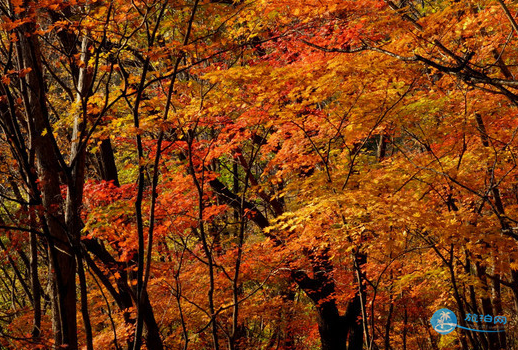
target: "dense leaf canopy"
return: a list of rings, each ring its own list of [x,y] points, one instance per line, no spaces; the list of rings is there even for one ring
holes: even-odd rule
[[[517,348],[518,282],[518,85],[518,4],[502,0],[367,0],[363,1],[221,0],[1,0],[0,15],[0,347],[12,349],[281,349],[290,350],[463,349],[497,350]],[[429,321],[436,311],[447,308],[457,316],[457,329],[440,335]]]

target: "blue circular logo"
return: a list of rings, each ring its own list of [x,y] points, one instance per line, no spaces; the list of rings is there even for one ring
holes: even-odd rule
[[[441,334],[448,334],[452,332],[457,326],[457,319],[455,314],[451,310],[443,308],[435,312],[432,317],[430,321],[432,326],[434,330]]]

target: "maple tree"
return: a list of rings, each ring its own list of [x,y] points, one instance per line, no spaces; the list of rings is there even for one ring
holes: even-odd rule
[[[2,264],[0,268],[1,344],[5,348],[184,349],[508,349],[514,348],[518,295],[516,137],[516,62],[518,28],[514,14],[517,5],[503,1],[329,1],[260,0],[256,1],[45,1],[1,1],[0,168],[0,243]],[[463,330],[440,336],[428,325],[432,314],[444,306],[454,311]],[[472,329],[485,326],[483,318],[506,315],[504,332],[484,333]]]

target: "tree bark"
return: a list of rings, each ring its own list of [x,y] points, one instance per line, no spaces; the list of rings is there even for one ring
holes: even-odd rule
[[[82,241],[87,250],[95,256],[113,273],[117,272],[121,276],[117,280],[118,293],[112,286],[108,278],[106,278],[91,259],[86,256],[87,262],[92,269],[100,279],[112,296],[121,310],[124,310],[134,306],[132,305],[137,302],[135,294],[127,282],[127,267],[116,261],[110,253],[100,244],[94,238]],[[163,349],[163,343],[161,339],[160,330],[156,321],[151,303],[147,292],[142,295],[142,311],[145,330],[144,336],[148,349],[159,350]],[[133,324],[135,320],[130,320],[125,314],[125,321]]]
[[[334,268],[328,256],[328,248],[318,252],[309,252],[310,259],[313,271],[313,278],[300,269],[292,271],[291,277],[314,303],[317,313],[317,321],[320,335],[322,350],[361,350],[363,343],[363,329],[361,324],[356,321],[362,315],[361,286],[355,297],[349,304],[345,315],[341,316],[334,297],[335,285],[332,275]],[[269,221],[252,203],[244,200],[231,191],[218,179],[213,179],[209,184],[222,202],[228,203],[231,207],[238,209],[242,206],[250,213],[251,219],[257,226],[263,229],[269,226]],[[277,245],[281,245],[285,242],[269,233],[269,238]],[[358,258],[356,263],[360,267],[364,264],[364,260]],[[346,345],[349,339],[349,346]]]
[[[56,347],[67,345],[69,350],[77,349],[76,293],[75,272],[75,260],[70,241],[71,237],[67,231],[63,211],[64,205],[61,194],[59,173],[64,171],[57,146],[53,137],[46,103],[44,74],[42,70],[40,45],[36,36],[32,34],[34,30],[34,23],[27,23],[17,28],[18,36],[17,48],[18,64],[20,69],[30,70],[26,76],[21,80],[21,88],[26,116],[28,121],[30,145],[36,156],[36,167],[44,213],[42,217],[44,228],[48,238],[49,260],[49,272],[51,280],[52,322]]]
[[[101,143],[98,154],[98,160],[101,174],[101,178],[106,181],[113,181],[113,184],[118,187],[120,185],[118,177],[118,173],[113,152],[113,148],[110,139],[106,139],[101,141]]]

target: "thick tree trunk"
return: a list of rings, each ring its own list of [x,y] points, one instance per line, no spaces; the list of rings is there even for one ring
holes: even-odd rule
[[[30,148],[34,151],[36,158],[36,167],[44,213],[42,217],[43,228],[48,237],[49,257],[49,274],[51,279],[52,321],[56,348],[65,344],[69,350],[77,349],[76,295],[75,274],[75,259],[70,243],[70,236],[66,229],[63,210],[63,203],[60,186],[59,173],[64,170],[60,161],[60,155],[52,135],[46,103],[44,75],[41,67],[39,43],[37,37],[33,35],[34,25],[28,22],[18,28],[17,56],[19,68],[30,70],[21,83],[24,105],[29,127]]]
[[[163,349],[163,343],[160,334],[159,328],[154,315],[153,309],[148,296],[147,290],[144,289],[142,299],[143,313],[144,329],[145,333],[144,334],[145,342],[148,349],[161,350]]]
[[[335,291],[335,283],[332,276],[334,268],[329,259],[328,252],[328,248],[315,254],[311,253],[309,255],[313,270],[313,278],[309,277],[305,272],[299,270],[292,273],[293,278],[313,302],[317,310],[317,320],[321,342],[321,350],[361,350],[363,343],[363,331],[361,325],[357,321],[361,313],[361,302],[359,294],[350,302],[345,316],[340,316],[339,310],[334,297]],[[349,340],[349,346],[347,346],[347,340]]]
[[[118,174],[113,153],[113,148],[110,139],[106,139],[101,141],[101,143],[98,154],[98,160],[101,174],[101,178],[106,181],[113,181],[113,184],[118,187],[119,185]]]
[[[347,348],[346,342],[347,338],[346,328],[342,317],[340,317],[338,310],[334,301],[324,303],[317,308],[318,310],[317,319],[321,341],[321,350],[346,350]]]
[[[350,302],[345,315],[341,317],[334,297],[335,285],[332,275],[334,269],[328,255],[328,250],[324,249],[323,251],[309,253],[313,272],[313,277],[308,276],[306,272],[299,270],[292,271],[292,278],[314,303],[317,310],[317,321],[321,340],[322,350],[361,350],[363,345],[363,335],[364,331],[361,324],[357,322],[362,313],[362,304],[361,300],[362,286],[360,286],[356,297]],[[241,200],[241,198],[231,191],[217,178],[208,182],[221,201],[228,204],[234,208],[239,209],[241,205],[250,212],[253,222],[259,227],[263,229],[269,226],[269,220],[250,202]],[[268,237],[277,245],[285,244],[280,239],[271,233]],[[366,262],[366,255],[362,258],[355,262],[360,267]],[[349,346],[346,345],[349,339]]]

